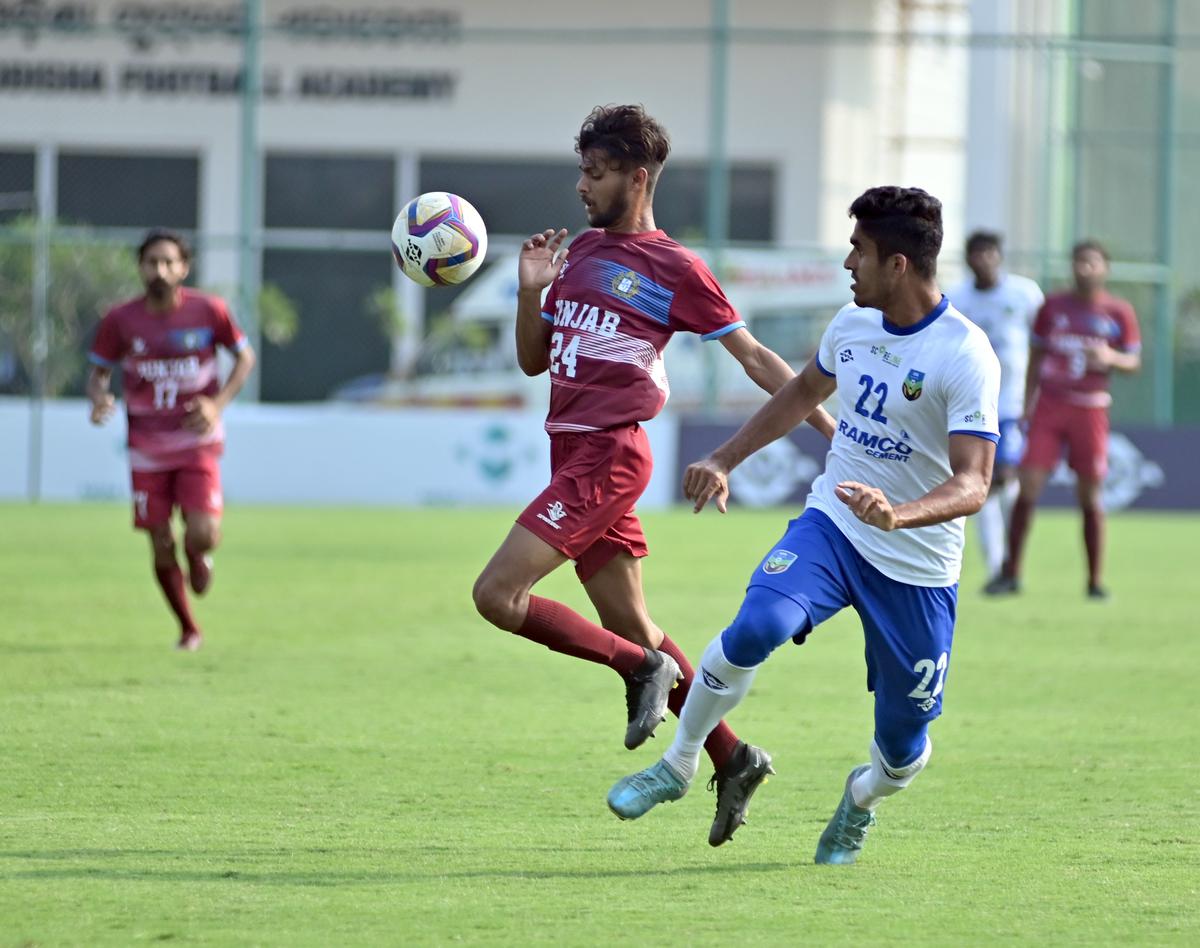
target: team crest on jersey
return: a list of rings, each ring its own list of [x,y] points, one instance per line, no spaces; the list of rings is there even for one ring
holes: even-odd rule
[[[905,398],[911,401],[914,401],[919,398],[923,390],[923,381],[926,373],[914,369],[909,371],[902,385],[902,391]]]
[[[144,339],[139,336],[135,336],[132,340],[131,347],[134,355],[142,355],[148,350]]]
[[[170,332],[171,343],[178,349],[184,351],[193,351],[206,348],[210,345],[213,335],[213,330],[208,328],[191,328]]]
[[[777,549],[770,554],[764,563],[762,568],[765,573],[772,574],[777,574],[785,571],[798,559],[797,554],[783,549]]]
[[[632,298],[639,292],[641,280],[638,274],[632,270],[626,270],[614,275],[611,284],[611,288],[614,295],[627,300]]]

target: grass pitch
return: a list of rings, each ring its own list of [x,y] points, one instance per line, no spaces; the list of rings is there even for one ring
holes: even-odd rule
[[[1034,527],[1024,596],[999,602],[982,599],[978,551],[969,549],[944,717],[933,726],[933,761],[911,789],[885,803],[857,867],[814,867],[811,854],[851,766],[864,760],[872,726],[857,619],[847,613],[773,656],[731,722],[738,733],[774,753],[779,774],[756,796],[749,825],[717,851],[705,843],[713,802],[700,777],[687,797],[632,824],[616,821],[603,802],[613,780],[654,760],[674,731],[670,720],[646,748],[625,752],[623,687],[617,677],[493,629],[474,615],[468,590],[516,512],[230,508],[213,590],[197,609],[208,640],[199,654],[174,653],[175,629],[151,577],[146,540],[130,532],[123,506],[0,507],[0,946],[164,942],[184,944],[848,944],[1197,943],[1200,939],[1200,731],[1195,680],[1200,657],[1189,568],[1199,521],[1195,517],[1119,515],[1110,519],[1110,604],[1086,602],[1077,517],[1040,512]],[[654,553],[644,567],[651,612],[694,659],[733,614],[749,571],[782,530],[788,513],[738,510],[723,518],[678,511],[644,517]],[[538,587],[592,615],[569,569]]]

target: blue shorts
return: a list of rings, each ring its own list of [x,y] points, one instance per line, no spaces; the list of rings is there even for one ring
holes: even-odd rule
[[[999,421],[1000,440],[997,445],[995,457],[995,465],[1018,466],[1023,458],[1026,440],[1024,432],[1018,419],[1008,419]]]
[[[940,715],[956,614],[957,586],[925,587],[902,583],[885,576],[858,552],[829,518],[819,510],[809,509],[790,523],[784,535],[752,575],[748,587],[766,587],[796,602],[810,618],[810,626],[798,630],[793,640],[801,644],[811,629],[850,605],[859,614],[864,630],[868,689],[876,695],[876,719],[930,721]]]

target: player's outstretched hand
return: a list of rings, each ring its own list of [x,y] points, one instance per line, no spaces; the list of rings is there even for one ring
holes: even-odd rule
[[[728,481],[728,471],[710,457],[690,464],[685,471],[683,483],[684,496],[688,499],[694,501],[694,513],[698,513],[711,499],[721,514],[726,512],[729,492]]]
[[[884,531],[896,530],[897,517],[888,499],[880,489],[857,482],[846,481],[838,483],[835,493],[839,500],[846,504],[859,520]]]
[[[524,289],[542,289],[550,285],[561,270],[567,258],[568,250],[562,245],[569,232],[565,229],[556,230],[548,229],[539,234],[535,234],[523,242],[519,256],[518,269],[519,288]]]
[[[187,412],[182,421],[183,427],[190,431],[202,434],[208,434],[214,429],[220,417],[220,413],[213,399],[203,396],[199,396],[186,402],[184,406]]]
[[[105,423],[112,414],[114,410],[115,400],[113,395],[109,394],[105,394],[101,400],[92,402],[90,414],[90,420],[93,424],[98,425]]]

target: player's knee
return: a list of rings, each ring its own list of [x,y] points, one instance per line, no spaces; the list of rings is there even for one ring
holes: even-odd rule
[[[928,723],[923,721],[894,720],[876,722],[873,753],[877,750],[881,759],[880,763],[886,772],[904,780],[904,786],[926,765],[931,751],[931,743],[928,738]]]
[[[485,572],[475,582],[472,593],[474,604],[480,615],[495,626],[512,632],[520,626],[524,616],[519,614],[518,603],[519,596],[510,588]]]
[[[213,523],[193,527],[189,526],[185,536],[185,547],[189,553],[203,554],[212,551],[218,544],[220,537],[219,528]]]
[[[763,662],[773,650],[796,635],[804,632],[811,623],[807,612],[794,601],[771,589],[755,586],[749,589],[734,622],[722,633],[721,642],[726,656],[733,665],[745,668],[755,667]]]

